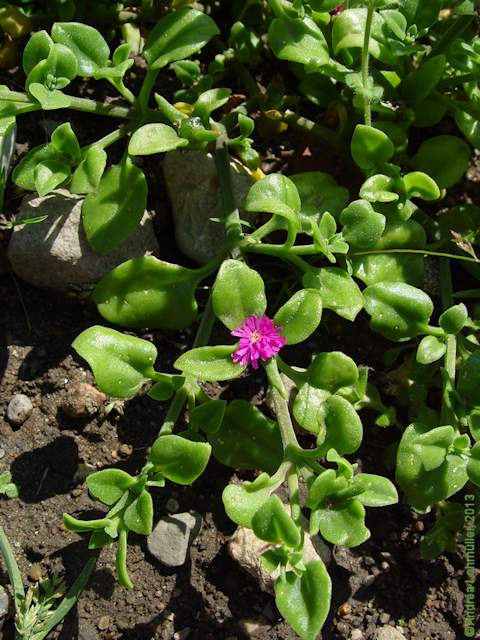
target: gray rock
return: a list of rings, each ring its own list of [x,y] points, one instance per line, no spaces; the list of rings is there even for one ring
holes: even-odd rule
[[[164,565],[170,567],[181,567],[186,561],[190,545],[201,530],[202,519],[199,513],[181,513],[162,517],[157,524],[147,539],[147,544],[149,552]]]
[[[7,252],[13,271],[22,279],[40,288],[51,289],[69,293],[77,293],[88,289],[116,266],[129,259],[147,254],[158,253],[159,249],[150,215],[146,213],[138,229],[117,249],[105,256],[98,255],[88,244],[81,221],[81,208],[83,199],[63,189],[59,189],[43,197],[29,195],[23,200],[18,216],[19,220],[41,215],[49,215],[48,219],[40,223],[15,227]]]
[[[65,391],[64,399],[61,406],[62,411],[69,417],[74,418],[90,417],[96,414],[106,401],[106,396],[90,384],[83,382],[75,382],[68,385]]]
[[[6,416],[9,423],[14,426],[20,426],[26,421],[31,414],[33,409],[33,405],[29,397],[23,394],[15,394],[10,401],[7,408]]]
[[[265,569],[261,560],[261,554],[272,546],[257,538],[252,530],[242,527],[238,527],[228,542],[228,551],[231,557],[239,563],[242,568],[257,580],[261,589],[266,592],[274,594],[274,582],[278,576],[279,572],[270,573]],[[305,534],[304,549],[305,561],[318,560],[319,556],[327,565],[330,560],[330,551],[316,535],[314,540],[307,534]]]
[[[0,630],[2,629],[5,621],[8,616],[10,607],[10,597],[7,591],[4,587],[0,585]]]
[[[353,629],[350,635],[350,640],[363,640],[363,632],[359,629]]]
[[[399,631],[395,627],[389,626],[385,626],[380,629],[377,629],[374,636],[374,640],[405,640],[405,636]]]
[[[197,150],[181,151],[175,150],[166,154],[163,166],[163,171],[172,207],[177,245],[182,252],[196,262],[204,264],[217,255],[225,240],[225,228],[221,222],[214,222],[210,218],[222,218],[222,200],[213,155]],[[241,206],[252,183],[252,179],[241,164],[232,159],[231,165],[232,185],[237,206]],[[252,214],[247,214],[251,220]]]

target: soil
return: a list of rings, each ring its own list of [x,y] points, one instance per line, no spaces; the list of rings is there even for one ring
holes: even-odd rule
[[[10,468],[20,493],[18,500],[0,499],[0,522],[12,544],[25,582],[32,584],[39,567],[44,578],[58,571],[71,584],[92,552],[88,551],[86,538],[67,531],[61,523],[64,511],[79,517],[99,517],[98,504],[89,498],[81,473],[84,464],[96,470],[114,466],[135,474],[143,466],[148,447],[153,443],[164,415],[164,406],[146,396],[107,405],[91,418],[74,419],[67,417],[61,409],[71,384],[94,381],[87,365],[76,356],[69,345],[82,330],[100,321],[96,309],[86,302],[62,298],[57,294],[37,290],[18,280],[0,264],[0,298],[3,302],[0,318],[0,472]],[[245,640],[292,640],[298,636],[283,622],[270,595],[260,592],[255,581],[228,556],[226,542],[235,529],[222,508],[221,494],[224,487],[235,475],[232,470],[212,460],[205,474],[193,486],[157,490],[154,495],[155,520],[171,511],[174,498],[176,512],[195,510],[203,516],[203,528],[193,543],[188,563],[177,571],[167,570],[148,553],[145,537],[131,535],[127,561],[134,589],[125,590],[116,583],[114,549],[102,549],[93,576],[74,610],[51,637],[66,640]],[[419,558],[418,545],[423,532],[433,524],[432,515],[418,515],[403,504],[367,512],[367,525],[373,534],[370,540],[355,549],[334,548],[334,561],[329,568],[334,588],[331,611],[322,633],[323,640],[346,640],[354,629],[362,630],[364,640],[374,639],[377,630],[388,624],[402,630],[405,638],[415,640],[454,640],[463,636],[464,563],[462,549],[427,563]],[[326,312],[321,333],[294,354],[299,365],[311,351],[342,349],[360,364],[369,365],[381,389],[385,386],[383,355],[386,345],[368,331],[366,316],[358,320],[352,333],[351,325]],[[399,438],[395,429],[381,430],[373,425],[373,416],[364,412],[365,440],[355,459],[364,470],[391,476],[391,470],[382,463],[389,445]],[[296,171],[321,168],[308,162],[308,155],[294,150],[307,145],[290,134],[286,144],[268,148],[269,172],[288,164]],[[174,358],[192,342],[192,333],[188,331],[180,333],[153,332],[142,336],[155,342],[159,353],[157,368],[168,371]],[[52,112],[38,122],[37,114],[23,118],[17,152],[45,141],[45,130],[51,131],[62,119],[62,113]],[[263,407],[265,387],[261,376],[250,376],[213,390],[227,400],[238,395]],[[14,430],[4,417],[8,403],[14,393],[24,393],[33,401],[33,413],[22,426]],[[166,200],[155,162],[143,166],[157,188],[150,193],[149,208],[156,211]],[[92,118],[76,114],[71,117],[82,144],[91,141]],[[161,233],[162,257],[186,263],[171,247],[169,224]],[[470,176],[459,199],[479,194],[478,167]],[[10,188],[6,200],[13,213],[21,194]],[[94,139],[112,129],[104,120],[98,119]],[[0,634],[4,640],[14,638],[11,620]],[[0,584],[9,583],[5,572],[0,572]],[[283,285],[281,272],[271,287]]]

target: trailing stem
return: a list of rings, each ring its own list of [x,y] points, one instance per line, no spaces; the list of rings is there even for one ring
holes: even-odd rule
[[[372,122],[371,115],[371,109],[370,100],[368,96],[369,86],[369,43],[374,10],[372,2],[368,2],[367,14],[362,52],[361,71],[362,83],[364,92],[363,96],[364,110],[364,121],[366,126],[371,126]]]
[[[453,302],[453,292],[450,263],[449,259],[443,258],[440,264],[441,297],[443,310],[445,310],[452,306]],[[444,368],[448,377],[449,383],[452,387],[455,383],[456,367],[456,357],[457,341],[455,335],[447,335],[446,342],[446,352],[444,358]],[[441,412],[442,424],[448,424],[453,422],[455,417],[447,404],[447,397],[446,390],[444,389]]]

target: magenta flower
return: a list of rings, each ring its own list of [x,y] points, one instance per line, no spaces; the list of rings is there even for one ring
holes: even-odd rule
[[[343,12],[344,9],[343,8],[341,5],[337,5],[331,12],[330,10],[330,14],[334,16],[335,15],[339,14],[339,13]]]
[[[282,328],[275,325],[274,321],[264,315],[261,318],[253,315],[247,318],[240,326],[231,332],[232,335],[240,338],[239,345],[236,351],[231,355],[234,362],[244,365],[252,365],[254,369],[258,369],[258,363],[259,359],[265,361],[278,353],[281,348],[285,345],[286,339],[279,334]]]

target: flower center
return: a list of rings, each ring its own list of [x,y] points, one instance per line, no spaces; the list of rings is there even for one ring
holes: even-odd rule
[[[254,343],[258,341],[262,338],[262,334],[260,332],[256,331],[255,331],[253,332],[252,332],[250,337],[251,341],[252,342]]]

